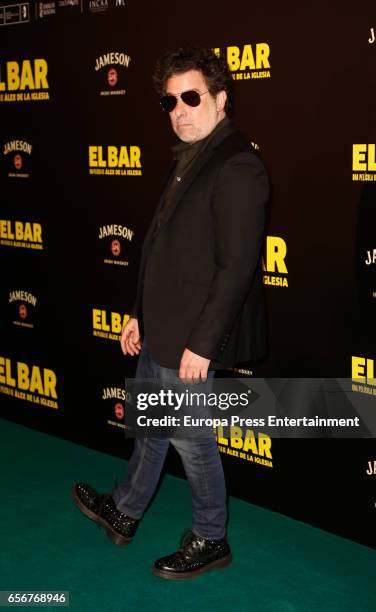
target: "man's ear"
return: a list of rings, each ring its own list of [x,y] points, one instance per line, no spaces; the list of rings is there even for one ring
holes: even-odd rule
[[[217,93],[216,99],[217,111],[219,112],[224,111],[225,106],[227,99],[227,93],[223,90]]]

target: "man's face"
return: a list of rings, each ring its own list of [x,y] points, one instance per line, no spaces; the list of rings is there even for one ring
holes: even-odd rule
[[[214,97],[208,92],[207,84],[201,71],[195,70],[190,70],[184,73],[173,75],[166,81],[166,94],[171,95],[175,95],[190,90],[194,90],[202,94],[200,104],[196,107],[191,107],[184,103],[180,97],[177,98],[177,103],[174,109],[169,113],[172,127],[177,136],[183,141],[191,144],[204,138],[211,133],[219,121],[225,117],[224,106],[226,99],[226,95],[224,91],[220,92]]]

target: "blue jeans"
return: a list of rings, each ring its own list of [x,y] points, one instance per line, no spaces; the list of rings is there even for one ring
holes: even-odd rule
[[[195,535],[208,539],[219,539],[225,537],[225,525],[227,516],[226,503],[226,492],[224,476],[221,460],[214,435],[208,438],[165,439],[161,438],[136,438],[133,452],[129,461],[127,476],[112,493],[115,502],[119,510],[136,519],[141,518],[156,489],[165,460],[170,441],[178,452],[182,460],[186,476],[191,489],[193,518],[192,530]],[[135,378],[159,380],[167,385],[179,383],[178,371],[159,366],[152,358],[145,341],[144,341],[140,355]],[[203,384],[200,384],[200,391],[205,391]],[[208,372],[208,380],[214,373]]]

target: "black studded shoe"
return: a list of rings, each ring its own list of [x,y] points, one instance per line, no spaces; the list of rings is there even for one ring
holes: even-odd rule
[[[152,571],[153,574],[162,578],[172,580],[176,580],[189,579],[213,569],[223,568],[229,565],[232,560],[231,552],[226,538],[215,540],[210,540],[202,538],[191,533],[184,538],[182,543],[182,547],[174,553],[159,559],[155,562]]]
[[[121,546],[125,546],[130,543],[138,527],[139,520],[133,518],[118,510],[112,497],[110,494],[99,494],[89,485],[85,483],[78,483],[73,486],[72,491],[73,499],[80,510],[89,518],[104,528],[108,536],[114,544]]]

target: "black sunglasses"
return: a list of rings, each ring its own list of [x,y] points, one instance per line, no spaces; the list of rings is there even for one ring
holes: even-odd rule
[[[198,107],[201,101],[201,96],[209,92],[207,91],[200,93],[194,90],[189,90],[176,95],[166,95],[160,98],[160,103],[163,110],[167,112],[172,112],[177,104],[177,99],[180,97],[184,103],[192,107]]]

